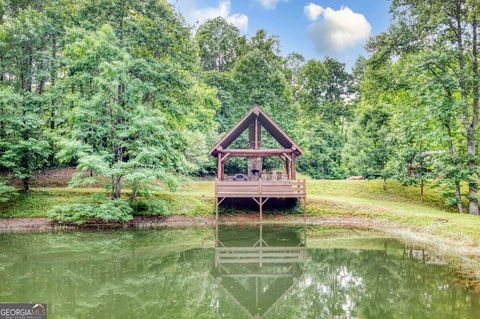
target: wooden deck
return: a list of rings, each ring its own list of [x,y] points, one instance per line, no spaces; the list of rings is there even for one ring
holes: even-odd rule
[[[221,181],[217,179],[215,186],[215,196],[218,198],[222,198],[226,197],[231,198],[249,198],[253,197],[260,198],[304,198],[306,195],[306,181],[304,180],[293,181],[289,180],[283,181],[265,181],[261,180],[257,181]]]
[[[294,198],[303,200],[304,210],[306,205],[306,180],[277,180],[239,181],[230,181],[215,179],[216,212],[217,220],[218,218],[218,207],[225,198],[251,198],[259,205],[260,211],[260,217],[262,220],[262,208],[268,199],[273,198]]]

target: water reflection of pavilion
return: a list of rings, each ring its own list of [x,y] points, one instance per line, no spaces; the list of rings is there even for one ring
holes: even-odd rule
[[[296,286],[303,273],[303,268],[306,261],[306,233],[304,227],[294,228],[290,227],[286,228],[259,225],[255,229],[234,227],[226,228],[217,226],[216,231],[215,265],[211,272],[216,281],[221,292],[225,292],[225,297],[237,304],[249,318],[260,318],[266,316],[277,304],[281,302],[292,288]]]

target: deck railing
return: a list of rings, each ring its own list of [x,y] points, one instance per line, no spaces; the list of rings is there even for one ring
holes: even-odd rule
[[[269,197],[280,198],[302,198],[306,196],[306,180],[279,180],[275,181],[271,180],[267,181],[263,180],[253,181],[228,181],[216,179],[215,190],[216,197],[261,197],[265,198]]]

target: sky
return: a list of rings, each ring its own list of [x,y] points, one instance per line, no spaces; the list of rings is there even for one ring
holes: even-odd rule
[[[327,55],[347,64],[347,68],[351,68],[358,56],[365,54],[364,46],[369,37],[387,30],[390,21],[389,8],[389,0],[315,0],[311,1],[295,0],[169,0],[185,18],[187,22],[195,28],[203,22],[214,17],[221,16],[231,23],[238,27],[242,34],[249,36],[254,35],[257,29],[263,28],[270,34],[278,35],[280,40],[282,55],[286,55],[292,52],[299,52],[307,59],[313,58],[322,59]]]

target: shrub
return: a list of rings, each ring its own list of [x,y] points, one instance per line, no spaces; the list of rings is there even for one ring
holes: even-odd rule
[[[155,200],[149,201],[137,200],[131,204],[133,209],[134,215],[149,216],[166,216],[170,215],[168,208],[167,202],[163,200]]]
[[[3,203],[8,201],[18,194],[17,193],[14,187],[6,185],[6,184],[0,181],[0,203]]]
[[[119,199],[117,200],[105,200],[99,203],[78,203],[63,205],[58,205],[54,207],[48,212],[48,216],[51,220],[62,223],[82,224],[89,221],[98,220],[109,222],[115,221],[118,222],[125,222],[131,220],[133,211],[128,202]]]

